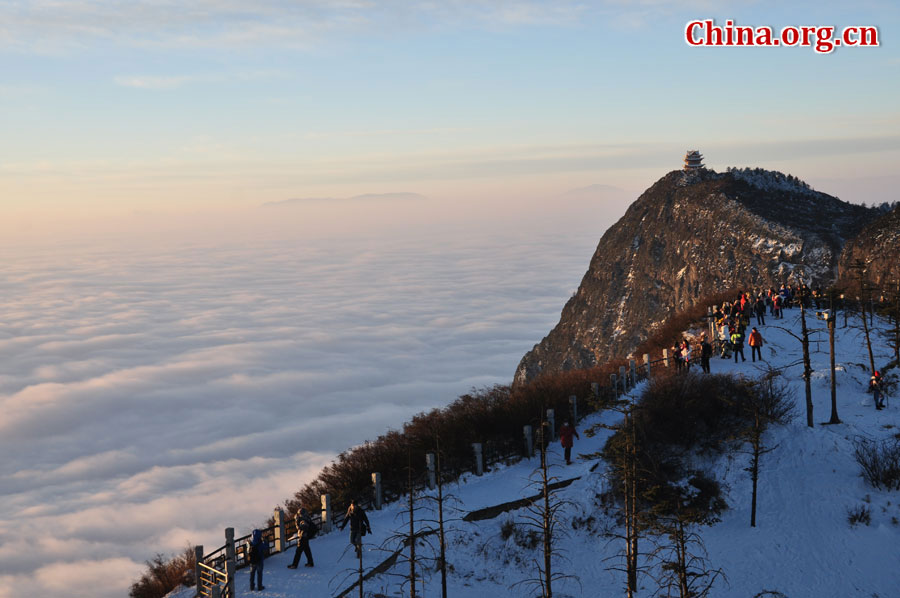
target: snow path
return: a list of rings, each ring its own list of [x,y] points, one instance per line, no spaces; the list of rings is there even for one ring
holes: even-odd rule
[[[830,414],[828,337],[818,332],[818,350],[812,354],[815,428],[806,428],[801,365],[786,367],[784,377],[796,393],[797,411],[793,423],[768,431],[765,443],[778,448],[762,457],[756,529],[750,527],[750,480],[744,471],[749,457],[739,453],[698,464],[723,482],[729,507],[718,524],[700,529],[712,566],[723,568],[728,582],[716,582],[712,596],[751,597],[764,590],[776,590],[791,598],[847,597],[891,598],[900,596],[900,493],[879,491],[865,485],[852,455],[855,438],[886,438],[900,433],[900,408],[894,405],[877,413],[865,388],[868,358],[861,333],[853,328],[837,328],[838,410],[843,423],[835,426],[820,425]],[[565,467],[559,445],[554,445],[549,456],[557,478],[582,477],[556,494],[572,503],[564,512],[559,526],[568,535],[559,543],[566,557],[555,564],[559,572],[577,575],[581,582],[559,582],[553,587],[557,596],[621,595],[624,575],[609,569],[621,547],[620,540],[608,540],[601,531],[616,528],[595,503],[595,496],[605,488],[602,464],[592,473],[596,461],[580,461]],[[509,519],[521,524],[524,508],[480,522],[455,521],[447,555],[452,568],[448,593],[455,597],[519,598],[531,594],[527,585],[512,585],[530,577],[540,549],[523,548],[513,536],[503,541],[499,528]],[[293,551],[266,559],[265,590],[250,595],[277,598],[328,597],[352,584],[353,554],[345,531],[318,537],[312,544],[316,568],[287,570]],[[469,474],[447,488],[460,502],[459,519],[465,513],[534,495],[528,480],[538,460],[493,469],[481,479]],[[799,311],[787,309],[785,318],[760,328],[767,345],[762,351],[770,366],[782,367],[800,360],[800,343],[774,325],[799,331]],[[405,524],[400,517],[402,505],[390,504],[382,511],[368,513],[375,533],[367,538],[364,560],[367,572],[397,548],[386,539]],[[596,423],[613,424],[621,418],[614,412],[591,415],[581,423],[575,453],[586,454],[600,450],[611,432],[602,429],[591,439],[583,431]],[[397,576],[381,575],[366,584],[366,594],[408,595]],[[713,372],[737,372],[757,377],[765,368],[748,362],[739,364],[715,357],[712,362]],[[867,504],[871,511],[871,525],[849,526],[847,509]],[[419,596],[440,596],[438,573],[429,570]],[[880,339],[873,337],[878,367],[889,361],[889,352]],[[237,572],[238,595],[247,595],[248,574],[247,569]],[[644,574],[638,596],[650,596],[657,586]],[[822,321],[808,320],[810,328],[824,329]],[[186,589],[172,595],[185,598],[193,592]],[[394,570],[402,575],[408,566],[400,564]]]

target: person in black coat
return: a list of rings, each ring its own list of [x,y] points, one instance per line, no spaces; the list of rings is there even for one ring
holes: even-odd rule
[[[306,567],[313,567],[314,564],[309,542],[312,535],[314,536],[315,524],[310,518],[308,512],[305,508],[301,508],[298,512],[295,517],[298,539],[292,563],[287,568],[296,569],[298,565],[302,552],[306,557]]]
[[[710,361],[713,351],[712,347],[707,338],[706,334],[701,335],[701,368],[704,373],[710,373]]]
[[[357,557],[361,556],[362,544],[362,539],[367,533],[371,533],[370,523],[364,510],[357,504],[355,499],[352,499],[340,530],[345,530],[348,523],[350,524],[350,543],[355,546]]]

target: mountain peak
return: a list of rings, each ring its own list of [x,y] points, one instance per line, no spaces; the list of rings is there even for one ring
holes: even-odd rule
[[[762,169],[730,168],[722,174],[706,167],[671,171],[650,186],[627,210],[624,216],[603,234],[579,288],[563,308],[559,324],[521,360],[514,379],[518,384],[546,371],[594,366],[612,357],[627,355],[672,313],[692,306],[699,298],[728,289],[762,289],[803,282],[811,286],[830,284],[834,279],[838,259],[847,239],[854,237],[877,213],[815,190],[794,176]]]

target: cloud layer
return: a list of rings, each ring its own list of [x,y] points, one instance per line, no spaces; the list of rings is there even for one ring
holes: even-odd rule
[[[8,249],[0,273],[0,451],[8,457],[0,462],[0,598],[26,597],[55,591],[64,578],[75,580],[68,596],[121,597],[155,552],[173,553],[190,542],[218,545],[226,525],[246,533],[341,450],[398,426],[414,413],[446,403],[470,388],[509,380],[520,356],[552,326],[567,295],[576,288],[598,233],[583,229],[571,236],[523,231],[472,235],[471,231],[392,238],[352,236],[331,241],[273,240],[241,245],[172,243],[156,249],[70,249],[64,252]],[[33,546],[22,551],[22,538],[29,538]]]

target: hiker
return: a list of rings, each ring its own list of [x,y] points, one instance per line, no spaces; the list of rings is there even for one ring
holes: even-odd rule
[[[756,300],[754,304],[754,308],[756,313],[757,321],[757,325],[765,325],[765,321],[766,305],[762,295],[759,295]]]
[[[254,529],[252,532],[247,554],[250,565],[250,591],[261,591],[265,589],[263,585],[263,571],[265,554],[268,546],[263,540],[262,533],[259,529]]]
[[[576,429],[573,425],[571,425],[566,420],[560,428],[559,433],[561,445],[564,449],[565,460],[567,465],[571,465],[571,452],[573,445],[573,435],[580,440],[580,437]]]
[[[291,569],[297,569],[301,555],[305,553],[306,559],[305,567],[313,567],[314,564],[309,542],[316,534],[318,530],[316,525],[309,516],[308,512],[305,508],[301,508],[295,516],[295,520],[297,529],[297,543],[292,563],[287,567]]]
[[[760,361],[762,361],[761,352],[761,348],[763,345],[763,338],[755,326],[753,327],[748,339],[748,343],[751,348],[751,353],[752,361],[756,362],[756,356],[759,356]]]
[[[713,351],[712,346],[707,339],[707,335],[705,333],[701,335],[701,342],[700,346],[701,350],[701,368],[704,373],[710,373],[710,361]]]
[[[362,507],[358,505],[355,499],[351,499],[341,530],[344,530],[348,523],[350,524],[350,543],[355,546],[357,557],[361,557],[362,551],[362,539],[367,533],[371,533],[371,528],[366,514]]]
[[[875,371],[870,380],[869,387],[873,395],[876,410],[880,410],[885,407],[882,390],[882,378],[879,371]]]
[[[689,372],[690,366],[691,355],[692,351],[690,345],[686,339],[682,341],[681,350],[681,355],[685,370]]]
[[[740,355],[742,362],[746,361],[743,348],[744,346],[744,336],[742,328],[739,327],[734,329],[731,335],[731,340],[734,356],[735,363],[738,363],[738,355]]]
[[[675,365],[676,371],[680,371],[683,365],[681,352],[681,348],[680,344],[676,342],[672,347],[672,355]]]
[[[782,307],[783,297],[779,294],[775,294],[773,297],[773,315],[774,319],[781,319],[783,316],[782,311]]]

